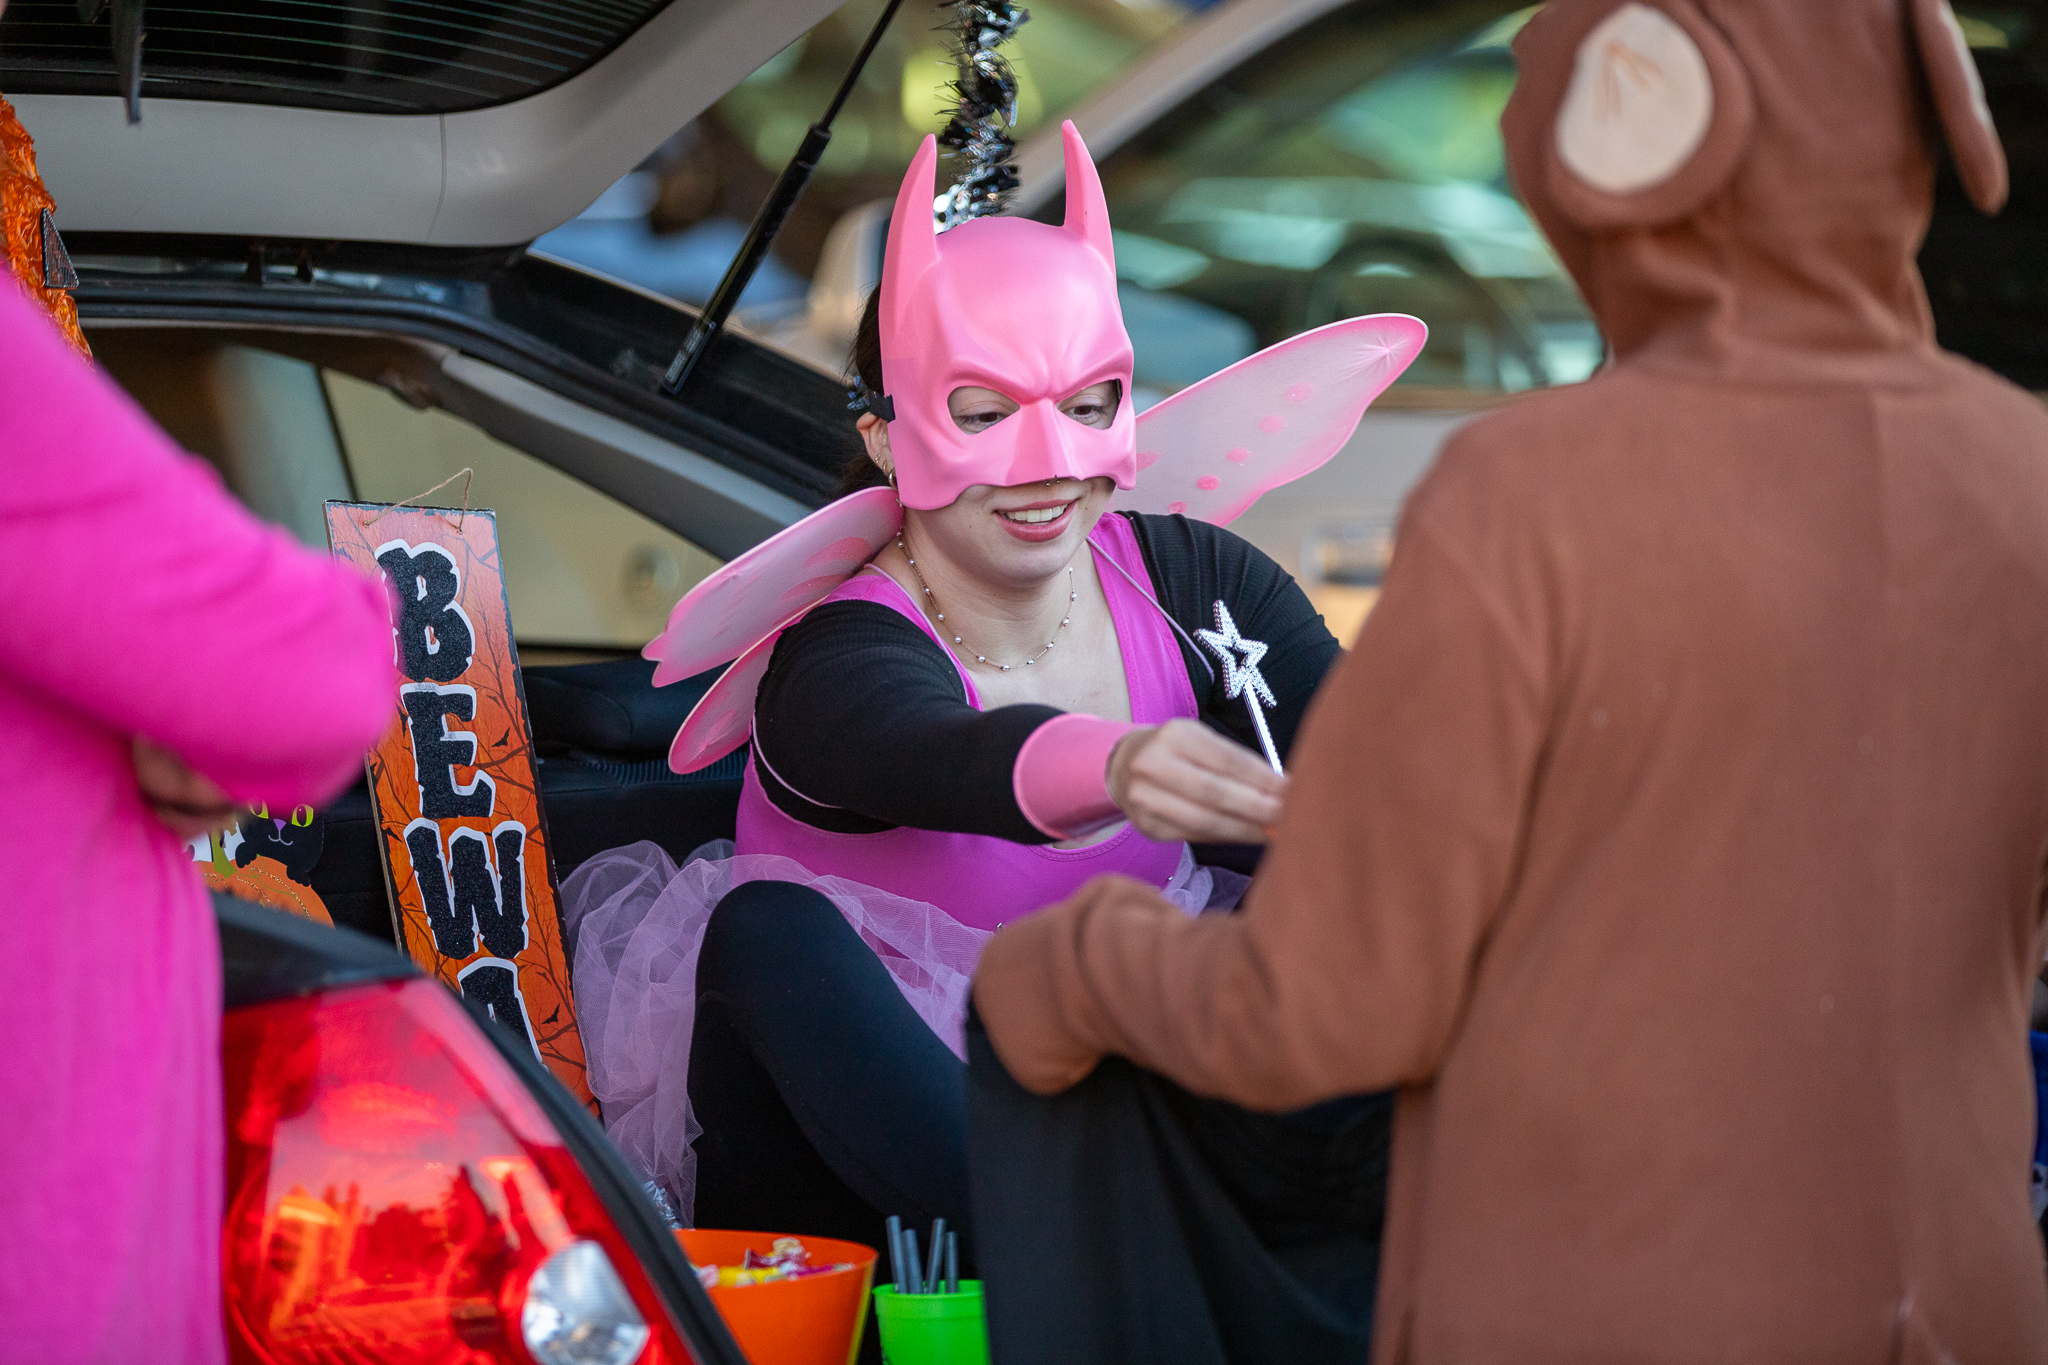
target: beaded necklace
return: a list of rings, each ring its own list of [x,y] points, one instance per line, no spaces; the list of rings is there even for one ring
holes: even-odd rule
[[[1020,665],[996,663],[977,653],[974,657],[976,663],[988,665],[1003,671],[1011,671],[1013,667],[1030,666],[1046,655],[1055,646],[1058,633],[1070,626],[1072,603],[1078,600],[1078,595],[1073,586],[1074,567],[1068,564],[1070,606],[1054,633],[1054,639],[1049,640],[1043,649]],[[909,552],[901,531],[895,544],[903,554],[925,596],[930,599],[937,621],[944,622],[945,616],[932,591],[917,567],[915,558]],[[952,642],[965,648],[961,636],[953,634]]]

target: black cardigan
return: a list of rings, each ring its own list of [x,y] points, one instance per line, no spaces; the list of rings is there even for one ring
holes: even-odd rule
[[[819,606],[781,636],[759,690],[753,739],[755,775],[778,808],[815,828],[866,834],[900,826],[995,836],[1030,845],[1053,842],[1023,816],[1013,793],[1012,768],[1028,735],[1060,711],[1045,705],[1019,704],[981,711],[969,706],[952,658],[915,623],[879,602],[845,601]],[[1276,744],[1285,757],[1310,699],[1342,650],[1295,581],[1262,552],[1229,531],[1185,517],[1122,513],[1130,521],[1161,605],[1184,631],[1215,628],[1213,603],[1224,600],[1243,635],[1271,646],[1260,668],[1280,704],[1266,716]],[[1203,722],[1254,749],[1259,743],[1243,702],[1225,696],[1214,660],[1197,655],[1185,638],[1179,642]],[[1245,856],[1208,859],[1242,865]]]

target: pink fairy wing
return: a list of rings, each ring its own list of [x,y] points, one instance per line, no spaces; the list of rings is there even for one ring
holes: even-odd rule
[[[892,489],[868,488],[834,502],[769,538],[702,580],[678,602],[663,633],[645,647],[641,655],[657,663],[653,681],[657,687],[678,681],[735,658],[840,586],[898,533],[902,512]],[[708,693],[698,711],[712,700]]]
[[[668,764],[675,773],[687,774],[712,764],[746,742],[751,732],[756,696],[782,630],[797,618],[783,622],[739,656],[711,687],[687,716],[671,745]]]
[[[1421,353],[1428,330],[1420,320],[1402,314],[1386,314],[1342,320],[1279,342],[1171,396],[1137,417],[1138,476],[1135,488],[1112,497],[1112,509],[1156,513],[1181,513],[1218,525],[1227,525],[1271,489],[1302,477],[1324,464],[1348,441],[1367,408]]]

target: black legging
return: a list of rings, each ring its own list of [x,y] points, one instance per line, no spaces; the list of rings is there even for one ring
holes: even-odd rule
[[[1267,1115],[1192,1093],[1119,1057],[1106,1057],[1088,1077],[1056,1097],[1030,1095],[1008,1074],[977,1019],[969,1018],[969,1102],[975,1163],[973,1198],[980,1222],[992,1358],[999,1365],[1053,1361],[1073,1365],[1366,1365],[1370,1353],[1389,1153],[1392,1095],[1343,1097],[1291,1114]]]
[[[961,1232],[963,1258],[969,1258],[964,1065],[909,1007],[881,962],[824,896],[806,887],[780,882],[750,882],[721,900],[709,921],[697,973],[697,1013],[687,1082],[699,1125],[696,1221],[699,1226],[806,1232],[882,1247],[885,1217],[896,1213],[921,1231],[940,1215]]]

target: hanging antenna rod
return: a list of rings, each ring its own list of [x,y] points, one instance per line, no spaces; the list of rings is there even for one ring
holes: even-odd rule
[[[694,322],[664,376],[664,387],[671,394],[679,393],[689,379],[714,334],[722,328],[779,233],[830,142],[831,127],[902,0],[889,0],[854,60],[822,118],[810,126],[797,152],[781,173],[722,280]]]
[[[113,0],[112,45],[121,96],[125,105],[128,123],[132,125],[141,123],[140,92],[145,0]],[[79,23],[89,25],[95,23],[107,8],[108,0],[75,0]]]

